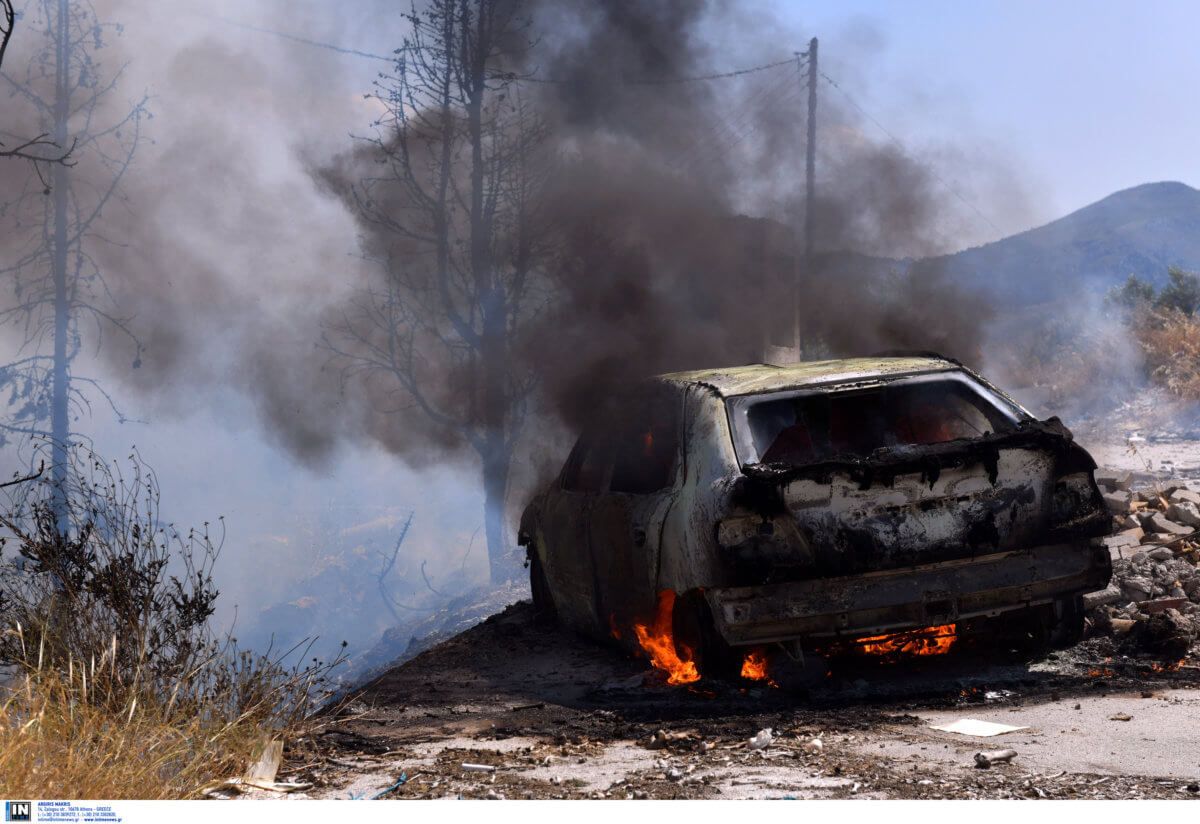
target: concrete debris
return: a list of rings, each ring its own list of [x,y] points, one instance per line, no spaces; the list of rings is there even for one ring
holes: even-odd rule
[[[1097,482],[1101,487],[1119,491],[1128,491],[1134,480],[1133,473],[1125,471],[1097,469],[1095,473],[1095,477]]]
[[[1130,511],[1133,497],[1131,493],[1123,491],[1101,493],[1109,512],[1115,515],[1127,515]]]
[[[1179,659],[1186,656],[1196,638],[1197,631],[1194,622],[1175,609],[1166,609],[1148,617],[1140,634],[1140,642],[1148,651],[1173,659]]]
[[[979,768],[986,769],[997,763],[1010,763],[1018,754],[1015,750],[1009,749],[980,752],[976,753],[974,757],[975,764]]]
[[[1141,520],[1143,529],[1149,532],[1165,533],[1172,536],[1187,535],[1194,530],[1190,527],[1176,523],[1169,519],[1167,515],[1157,510],[1155,510]]]
[[[1195,528],[1200,527],[1200,507],[1195,503],[1184,501],[1172,503],[1167,511],[1167,517],[1176,522]]]
[[[1105,589],[1082,596],[1089,634],[1122,639],[1158,656],[1184,658],[1200,634],[1200,535],[1193,534],[1200,530],[1200,494],[1181,486],[1155,486],[1138,489],[1138,485],[1162,483],[1109,470],[1099,470],[1094,474],[1114,515],[1114,533],[1101,541],[1111,554],[1114,578]],[[1128,500],[1128,511],[1121,511],[1120,505]]]
[[[1168,498],[1168,502],[1173,504],[1188,503],[1200,508],[1200,493],[1195,492],[1186,488],[1180,488],[1171,492]]]
[[[1089,611],[1098,607],[1117,602],[1122,599],[1122,589],[1112,583],[1104,590],[1086,594],[1082,596],[1084,609]]]

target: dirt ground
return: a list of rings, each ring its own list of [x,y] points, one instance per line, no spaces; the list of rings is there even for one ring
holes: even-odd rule
[[[942,655],[890,666],[855,664],[837,666],[823,682],[801,695],[753,682],[668,686],[660,674],[626,653],[537,622],[525,601],[405,663],[365,686],[311,739],[287,742],[281,780],[308,782],[314,786],[289,798],[611,798],[615,799],[836,798],[942,799],[947,798],[1200,798],[1200,669],[1192,659],[1178,664],[1121,658],[1100,638],[1029,664]],[[931,728],[966,717],[1026,728],[993,737],[973,737]],[[976,767],[975,753],[1013,748],[1017,757],[986,769]]]

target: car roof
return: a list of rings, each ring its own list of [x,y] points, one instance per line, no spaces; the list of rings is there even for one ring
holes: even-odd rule
[[[785,365],[759,364],[735,367],[670,373],[658,376],[658,380],[706,387],[725,397],[798,388],[810,385],[893,377],[908,374],[927,373],[962,369],[956,361],[934,355],[859,358],[819,361],[809,361]]]

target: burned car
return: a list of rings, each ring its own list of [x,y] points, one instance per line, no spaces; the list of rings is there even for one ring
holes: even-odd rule
[[[680,680],[723,674],[780,651],[795,663],[841,648],[938,628],[958,637],[1020,637],[1044,646],[1072,642],[1082,628],[1081,594],[1106,586],[1112,570],[1108,551],[1090,539],[1107,533],[1109,518],[1093,476],[1094,461],[1056,418],[1039,422],[1009,396],[957,361],[931,355],[750,366],[662,375],[640,387],[583,432],[556,481],[534,498],[522,516],[518,540],[526,548],[536,609],[588,634],[628,641],[682,669]]]

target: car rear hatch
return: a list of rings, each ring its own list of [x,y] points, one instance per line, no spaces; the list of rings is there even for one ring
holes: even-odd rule
[[[718,532],[740,583],[753,584],[881,570],[976,557],[1099,533],[1106,526],[1102,502],[1091,476],[1094,463],[1057,421],[1036,422],[1009,400],[964,372],[956,371],[729,399],[729,410],[743,475],[736,500],[754,513],[756,540],[737,542],[734,528]]]

